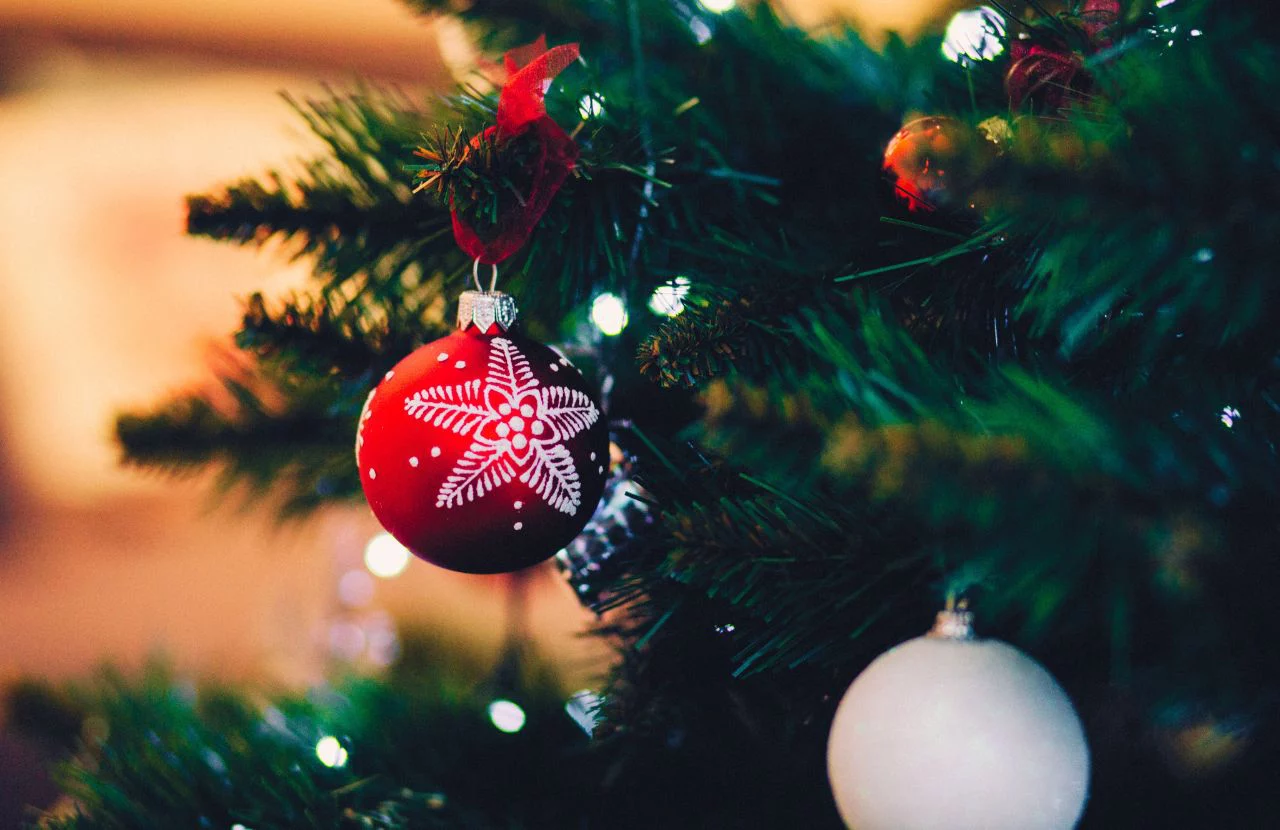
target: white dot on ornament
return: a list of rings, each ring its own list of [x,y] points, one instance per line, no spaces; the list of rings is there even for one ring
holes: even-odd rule
[[[509,423],[512,430],[517,431],[523,431],[525,424],[525,420],[519,416],[515,416],[510,419]]]
[[[593,452],[590,453],[589,458],[591,461],[595,461],[597,457],[597,453],[593,451]]]
[[[496,431],[499,436],[505,438],[511,433],[511,427],[506,423],[501,423],[496,427]]]
[[[518,500],[514,502],[514,509],[518,510],[522,509],[523,505],[522,501]]]
[[[456,369],[464,369],[466,366],[466,362],[462,360],[459,360],[454,363]]]
[[[326,735],[317,742],[315,749],[316,756],[325,767],[338,768],[346,765],[348,758],[348,753],[336,737]]]
[[[438,362],[442,362],[448,360],[449,356],[447,352],[441,352],[437,357]]]
[[[499,405],[499,413],[504,416],[510,414],[512,410],[511,404],[503,403]]]
[[[628,321],[628,316],[626,308],[621,298],[611,293],[603,293],[594,299],[591,310],[591,320],[599,331],[607,336],[618,336],[626,326]]]
[[[520,409],[521,415],[527,418],[532,416],[534,413],[534,408],[528,404],[523,404]]]
[[[558,372],[560,368],[559,365],[555,364],[551,364],[550,367],[551,371],[556,372]]]
[[[369,471],[369,478],[372,480],[376,479],[377,475],[375,469],[371,468]]]
[[[509,734],[518,732],[525,726],[526,716],[524,710],[517,704],[512,701],[504,699],[496,699],[487,706],[487,711],[492,724],[498,730]]]
[[[386,372],[384,376],[384,380],[390,380],[394,375],[394,370],[389,370],[391,371]]]
[[[409,550],[388,533],[378,533],[367,543],[364,553],[364,563],[370,572],[381,578],[394,578],[405,570],[411,558]]]
[[[432,447],[431,452],[431,456],[434,458],[441,456],[441,449],[438,447]]]
[[[520,450],[524,449],[527,446],[528,442],[527,438],[521,433],[517,433],[512,439],[512,444],[515,449]]]
[[[518,531],[523,529],[523,523],[521,522],[517,522],[513,524],[513,529]]]
[[[417,456],[411,456],[409,459],[409,465],[415,468],[419,466],[419,460]]]
[[[540,421],[536,421],[530,426],[530,431],[535,435],[541,435],[545,430],[544,424]]]
[[[716,14],[722,14],[731,10],[736,6],[736,0],[699,0],[699,4],[709,11]]]

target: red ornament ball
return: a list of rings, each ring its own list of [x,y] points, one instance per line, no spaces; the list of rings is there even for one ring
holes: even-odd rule
[[[893,183],[896,195],[905,202],[911,212],[931,212],[951,202],[949,161],[956,151],[956,137],[963,125],[954,119],[943,117],[925,117],[909,122],[896,133],[886,146],[883,168]]]
[[[912,213],[929,213],[945,209],[976,209],[975,189],[997,154],[996,144],[963,122],[950,117],[930,116],[913,120],[901,128],[886,145],[882,167],[893,185],[895,193]]]
[[[548,347],[491,324],[483,333],[474,325],[420,348],[396,365],[370,394],[360,418],[356,441],[356,455],[362,487],[371,509],[386,530],[419,557],[447,569],[469,573],[494,573],[518,570],[549,558],[571,541],[589,521],[602,493],[609,469],[608,430],[599,405],[580,372],[568,360]]]

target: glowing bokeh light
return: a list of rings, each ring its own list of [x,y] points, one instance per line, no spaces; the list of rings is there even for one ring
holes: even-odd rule
[[[1003,38],[1007,30],[1005,19],[999,12],[987,6],[981,6],[976,8],[960,11],[951,20],[946,30],[942,51],[949,60],[965,63],[982,60],[990,60],[1003,53],[1005,49]]]
[[[722,14],[735,8],[737,4],[736,0],[699,0],[699,4],[708,11],[717,14]]]
[[[510,734],[518,732],[524,727],[526,720],[525,712],[520,706],[512,701],[504,699],[497,699],[488,704],[487,711],[490,719],[494,727],[503,732]]]
[[[711,38],[713,33],[710,27],[706,22],[699,18],[695,17],[689,21],[689,28],[694,37],[697,44],[701,45],[707,43]]]
[[[683,312],[684,308],[683,298],[688,295],[691,282],[686,277],[680,276],[665,284],[655,289],[648,303],[649,308],[656,314],[673,318]]]
[[[380,533],[371,539],[366,546],[364,554],[364,562],[369,571],[376,576],[383,578],[393,578],[401,574],[407,566],[412,556],[409,550],[388,533]]]
[[[366,634],[359,624],[348,621],[338,621],[329,626],[329,645],[331,653],[342,660],[356,660],[364,651],[367,644]]]
[[[579,114],[583,120],[587,120],[597,117],[603,113],[605,100],[604,96],[598,93],[589,93],[583,95],[579,101]]]
[[[374,581],[366,571],[358,569],[353,569],[343,574],[338,583],[338,595],[343,604],[349,607],[360,607],[366,605],[372,600],[375,589]]]
[[[592,304],[591,313],[591,319],[597,329],[607,336],[617,336],[624,330],[628,322],[628,314],[622,299],[613,293],[605,293],[596,297]]]
[[[1220,421],[1228,428],[1232,428],[1241,417],[1240,412],[1236,407],[1228,406],[1223,408],[1220,414]]]
[[[347,762],[349,754],[335,736],[325,736],[316,743],[315,753],[321,763],[330,768],[342,768]]]

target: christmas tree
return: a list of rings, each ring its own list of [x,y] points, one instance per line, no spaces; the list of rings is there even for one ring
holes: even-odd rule
[[[1256,828],[1273,824],[1279,658],[1270,592],[1279,577],[1280,302],[1273,273],[1280,228],[1280,40],[1266,11],[1202,0],[993,4],[938,22],[935,34],[871,47],[846,25],[801,32],[767,6],[650,0],[411,3],[425,13],[459,13],[489,53],[508,61],[439,101],[372,88],[294,104],[329,152],[301,169],[238,182],[189,199],[189,232],[246,246],[272,241],[315,265],[308,295],[248,298],[236,343],[254,359],[252,373],[222,379],[234,406],[191,395],[119,419],[118,434],[130,463],[175,471],[206,466],[281,495],[287,514],[365,497],[388,528],[423,556],[466,571],[506,570],[554,555],[618,652],[614,672],[595,700],[564,702],[517,643],[497,674],[408,656],[386,676],[345,681],[306,697],[267,701],[240,689],[189,690],[159,672],[142,683],[107,677],[78,704],[99,719],[61,779],[78,806],[47,827],[376,828]],[[408,491],[379,460],[395,456],[436,479],[406,507],[392,503]],[[464,326],[449,336],[456,300],[474,282]],[[495,283],[520,306],[515,325],[492,292]],[[935,636],[876,658],[924,632],[945,605]],[[418,427],[451,435],[445,447],[420,442]],[[477,352],[465,359],[435,344],[445,337]]]

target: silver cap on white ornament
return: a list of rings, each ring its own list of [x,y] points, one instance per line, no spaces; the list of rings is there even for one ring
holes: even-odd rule
[[[1090,758],[1082,725],[1067,694],[1045,668],[1018,649],[997,640],[974,637],[971,615],[963,603],[948,602],[930,633],[898,645],[873,660],[846,690],[833,720],[828,745],[828,776],[838,811],[849,829],[869,830],[1074,830],[1081,817],[1088,793]]]

